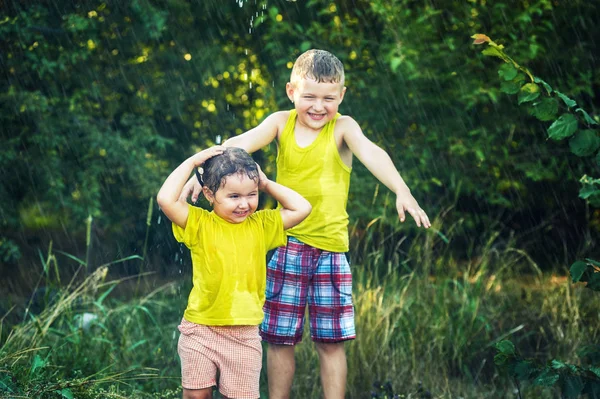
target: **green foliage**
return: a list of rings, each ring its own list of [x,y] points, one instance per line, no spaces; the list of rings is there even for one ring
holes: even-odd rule
[[[546,388],[556,388],[560,393],[562,398],[569,399],[587,395],[591,398],[596,398],[600,393],[600,370],[596,367],[579,366],[562,362],[555,359],[544,365],[540,364],[533,360],[522,357],[516,350],[512,342],[505,340],[494,345],[497,351],[493,362],[518,382]]]
[[[573,282],[579,282],[586,283],[586,288],[596,291],[600,291],[600,262],[591,259],[587,259],[584,261],[576,261],[571,265],[570,272]]]
[[[558,141],[571,137],[569,144],[572,153],[580,157],[585,157],[593,155],[600,156],[600,131],[595,127],[599,124],[583,108],[571,109],[577,106],[576,102],[564,94],[554,89],[546,82],[532,74],[528,69],[517,64],[505,51],[503,45],[499,45],[483,34],[476,34],[471,37],[474,38],[474,44],[487,44],[483,54],[497,57],[506,62],[499,67],[498,74],[506,81],[512,81],[512,86],[504,86],[503,91],[509,94],[518,94],[518,105],[535,101],[542,94],[541,87],[536,83],[541,83],[545,91],[542,101],[534,102],[530,112],[534,116],[544,122],[553,121],[547,131],[549,138]],[[594,185],[595,180],[591,178],[591,184],[587,183],[580,191],[580,197],[584,199],[590,198],[589,203],[593,205],[597,204],[596,199],[600,194]],[[568,109],[554,121],[554,116],[558,110],[558,102],[557,98],[561,100]],[[515,81],[518,70],[523,71],[532,81],[524,84],[524,80]],[[580,125],[588,126],[588,129],[580,130]],[[519,91],[515,89],[520,85]]]

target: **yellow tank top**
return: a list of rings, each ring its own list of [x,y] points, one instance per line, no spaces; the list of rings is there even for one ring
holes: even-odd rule
[[[287,231],[288,234],[313,247],[332,252],[347,252],[349,248],[347,203],[351,170],[340,157],[334,136],[334,127],[339,114],[324,126],[314,141],[306,147],[299,147],[296,141],[294,131],[297,114],[295,110],[291,110],[290,114],[279,140],[279,149],[277,157],[277,182],[293,189],[305,197],[312,204],[312,212],[304,221]]]

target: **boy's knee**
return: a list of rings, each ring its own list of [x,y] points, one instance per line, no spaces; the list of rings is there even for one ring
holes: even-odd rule
[[[336,343],[331,343],[315,342],[316,348],[320,356],[333,356],[339,354],[344,354],[345,352],[344,342]]]

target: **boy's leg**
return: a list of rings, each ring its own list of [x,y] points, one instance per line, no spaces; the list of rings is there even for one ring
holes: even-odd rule
[[[295,369],[294,352],[294,345],[301,341],[304,324],[304,317],[307,299],[309,275],[315,260],[315,250],[290,236],[287,246],[278,248],[270,260],[267,267],[267,275],[266,298],[264,308],[265,315],[259,332],[267,345],[267,370],[270,399],[289,398]]]
[[[344,343],[318,343],[317,341],[316,346],[320,362],[320,375],[325,399],[343,399],[345,395],[345,391],[347,374],[347,364],[345,352]]]
[[[286,345],[268,344],[267,351],[267,370],[269,399],[289,399],[295,370],[294,346],[290,345]]]
[[[311,336],[316,345],[319,356],[321,369],[320,373],[325,399],[344,399],[347,374],[347,363],[343,341],[355,339],[354,310],[352,299],[352,281],[349,263],[345,254],[323,251],[321,255],[309,289],[308,301],[309,307]]]

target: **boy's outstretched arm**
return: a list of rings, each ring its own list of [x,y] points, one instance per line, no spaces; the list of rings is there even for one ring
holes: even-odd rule
[[[287,112],[280,111],[270,115],[256,127],[241,134],[226,140],[222,145],[226,147],[236,147],[244,149],[251,154],[259,150],[272,142],[277,137],[279,126],[287,120]],[[202,188],[196,178],[192,176],[185,185],[181,192],[180,199],[184,201],[191,196],[192,202],[196,202]]]
[[[224,149],[222,146],[214,146],[197,153],[187,159],[176,168],[167,178],[163,184],[157,196],[157,202],[161,209],[171,221],[182,228],[186,227],[188,215],[188,205],[184,198],[182,202],[180,198],[183,186],[193,170],[201,165],[207,160],[212,157],[223,153]]]
[[[259,189],[267,193],[280,203],[282,207],[280,210],[283,222],[284,229],[292,228],[301,222],[310,214],[312,207],[309,201],[293,190],[287,187],[268,179],[257,164],[259,172]]]
[[[397,170],[387,152],[368,139],[363,133],[358,123],[349,117],[345,117],[342,122],[345,126],[340,126],[344,132],[344,141],[353,154],[357,157],[378,180],[396,194],[396,207],[401,222],[405,221],[405,212],[408,212],[414,219],[417,225],[429,228],[431,224],[425,211],[421,208]]]

